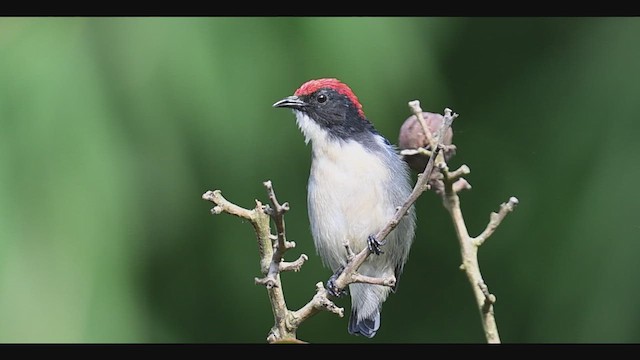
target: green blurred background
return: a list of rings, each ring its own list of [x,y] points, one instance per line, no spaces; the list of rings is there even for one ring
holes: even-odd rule
[[[314,295],[314,284],[331,276],[315,254],[308,227],[305,190],[311,156],[290,112],[270,107],[310,78],[337,77],[351,85],[377,129],[395,143],[400,125],[409,114],[407,102],[419,98],[425,111],[442,112],[446,106],[461,114],[454,124],[457,153],[450,166],[469,165],[472,190],[461,194],[463,210],[472,236],[485,227],[489,213],[513,195],[521,204],[479,251],[484,280],[497,297],[496,316],[502,342],[640,342],[640,204],[635,186],[640,175],[638,136],[640,129],[640,18],[388,18],[384,17],[75,18],[0,18],[0,342],[205,342],[264,343],[273,320],[265,289],[252,283],[259,274],[257,247],[249,223],[228,215],[211,216],[209,203],[200,198],[206,190],[220,189],[229,200],[249,208],[255,199],[267,200],[262,181],[272,179],[279,199],[292,204],[287,219],[288,238],[298,244],[287,256],[290,261],[305,253],[311,257],[301,272],[282,274],[288,307],[296,310]],[[323,312],[302,325],[298,337],[309,342],[475,343],[484,341],[478,312],[466,277],[458,268],[461,256],[450,219],[437,196],[429,192],[418,200],[418,233],[398,292],[389,298],[382,311],[382,327],[373,340],[347,335],[347,319]],[[336,301],[349,310],[347,298]]]

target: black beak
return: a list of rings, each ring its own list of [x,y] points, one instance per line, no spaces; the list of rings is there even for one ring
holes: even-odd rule
[[[288,97],[283,99],[277,102],[272,105],[274,107],[286,107],[294,109],[299,109],[308,105],[297,96],[290,96]]]

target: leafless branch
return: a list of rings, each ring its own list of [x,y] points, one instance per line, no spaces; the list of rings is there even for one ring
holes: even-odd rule
[[[501,203],[500,209],[498,213],[492,212],[490,215],[490,220],[487,226],[483,232],[474,239],[476,246],[481,246],[488,237],[492,235],[497,228],[501,223],[508,213],[513,211],[519,202],[517,198],[512,197],[505,203]]]
[[[432,151],[427,164],[423,172],[419,174],[418,179],[412,191],[407,199],[396,211],[394,215],[382,229],[374,236],[378,242],[382,242],[386,237],[398,224],[400,220],[407,212],[424,191],[428,190],[428,183],[434,168],[434,163],[436,158],[440,152],[442,146],[434,146],[435,151]],[[369,249],[365,248],[355,255],[345,266],[342,272],[335,281],[335,285],[340,289],[343,289],[351,283],[355,282],[357,269],[361,266],[371,253]],[[447,130],[458,115],[454,113],[449,109],[445,109],[445,120],[436,135],[435,141],[442,139]],[[411,108],[417,116],[422,116],[422,111],[418,101],[416,100],[409,103]],[[368,279],[368,281],[375,281],[375,283],[384,285],[388,283],[383,280],[372,280]]]
[[[469,166],[463,165],[455,171],[449,171],[445,163],[440,168],[443,173],[445,191],[442,195],[445,207],[451,215],[461,249],[462,264],[460,268],[465,272],[472,287],[480,313],[485,336],[488,343],[500,343],[500,339],[494,313],[493,306],[496,300],[495,295],[491,294],[481,274],[477,255],[479,246],[496,230],[506,215],[514,209],[518,201],[515,197],[510,198],[509,202],[502,204],[499,212],[491,214],[489,223],[484,231],[478,237],[473,238],[469,235],[460,206],[458,191],[471,188],[468,182],[461,176],[470,174]]]
[[[438,140],[434,138],[434,137],[423,115],[423,111],[418,100],[413,100],[408,103],[412,111],[416,116],[419,123],[420,124],[424,134],[431,149],[435,149],[438,144]]]
[[[285,251],[294,247],[295,243],[286,240],[284,214],[289,208],[288,203],[280,204],[276,197],[271,182],[267,180],[264,184],[272,206],[264,205],[256,199],[256,207],[251,210],[243,208],[228,201],[221,194],[220,190],[208,191],[201,197],[216,204],[212,211],[213,215],[225,212],[249,220],[255,230],[260,256],[261,271],[264,277],[255,279],[255,283],[265,285],[270,300],[274,317],[274,324],[267,337],[267,342],[299,342],[295,334],[300,322],[291,322],[292,317],[297,314],[287,309],[280,277],[280,271],[299,271],[304,262],[309,259],[304,253],[296,260],[292,262],[283,262]],[[310,303],[313,309],[326,309],[332,311],[337,311],[326,297],[326,292],[323,288],[325,302],[316,295]],[[272,218],[276,226],[277,235],[271,234],[270,224]],[[307,312],[305,316],[311,316],[312,312]]]
[[[463,165],[455,171],[449,171],[441,149],[455,149],[455,144],[443,145],[442,139],[454,120],[458,115],[445,108],[443,122],[436,134],[431,133],[423,117],[419,101],[415,100],[408,104],[417,117],[428,140],[430,148],[408,149],[402,151],[404,155],[419,154],[430,157],[407,200],[400,206],[384,228],[374,235],[377,241],[381,243],[395,227],[423,192],[430,188],[429,182],[436,166],[440,172],[435,179],[441,184],[436,191],[442,195],[444,205],[451,215],[461,249],[462,263],[460,268],[466,272],[478,304],[487,341],[493,343],[500,343],[493,307],[496,297],[489,290],[480,273],[477,255],[478,248],[492,235],[509,212],[513,211],[518,202],[515,197],[511,197],[508,202],[501,205],[499,211],[490,214],[490,220],[483,232],[474,239],[469,235],[460,206],[459,191],[472,188],[463,176],[470,174],[469,166]],[[264,277],[255,279],[255,283],[264,285],[267,289],[273,312],[275,323],[266,340],[271,343],[302,342],[296,338],[296,331],[303,322],[321,311],[328,311],[344,317],[344,309],[338,307],[330,300],[329,295],[322,282],[316,283],[316,292],[310,301],[298,310],[294,311],[288,309],[285,302],[280,276],[280,271],[298,271],[308,258],[304,253],[294,262],[283,262],[285,252],[295,246],[294,242],[287,241],[285,229],[284,215],[289,209],[288,203],[280,204],[276,197],[271,181],[264,182],[271,205],[264,205],[256,199],[256,207],[251,210],[240,207],[226,200],[219,190],[208,191],[201,197],[216,204],[211,213],[218,214],[225,212],[249,220],[255,230],[260,254],[261,271]],[[334,282],[339,289],[345,289],[349,284],[358,282],[388,286],[394,286],[396,281],[395,277],[383,278],[373,278],[359,274],[357,270],[370,254],[370,250],[366,248],[354,254],[347,244],[344,244],[348,254],[348,261],[339,277]],[[276,235],[270,232],[270,219],[275,223]]]

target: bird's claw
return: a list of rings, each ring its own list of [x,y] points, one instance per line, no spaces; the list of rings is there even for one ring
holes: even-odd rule
[[[369,235],[368,240],[367,238],[367,243],[369,251],[374,254],[379,255],[384,253],[385,252],[381,250],[381,247],[385,245],[387,241],[381,241],[383,242],[378,241],[373,235]]]
[[[342,272],[344,268],[345,267],[340,267],[329,279],[326,284],[326,289],[329,293],[331,295],[338,298],[343,296],[347,294],[347,291],[339,288],[336,283],[336,281],[339,276]]]
[[[331,296],[338,297],[338,298],[343,296],[347,294],[348,293],[344,290],[340,289],[336,286],[335,282],[336,281],[332,278],[327,281],[326,288],[328,292]]]

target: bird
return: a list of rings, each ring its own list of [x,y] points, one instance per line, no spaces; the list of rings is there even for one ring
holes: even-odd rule
[[[373,338],[380,328],[382,306],[391,292],[395,292],[415,235],[416,219],[415,209],[412,205],[396,226],[383,241],[377,241],[375,234],[386,226],[399,207],[406,201],[412,191],[410,169],[393,145],[375,129],[373,123],[368,120],[358,99],[349,86],[335,78],[320,78],[306,81],[292,95],[274,103],[273,107],[291,109],[295,115],[296,122],[304,137],[305,145],[311,143],[311,163],[307,188],[307,207],[311,233],[316,251],[325,267],[329,267],[334,273],[327,282],[327,289],[333,296],[342,296],[349,292],[351,299],[351,309],[348,325],[348,333],[358,335]],[[346,292],[336,288],[335,281],[349,260],[349,252],[344,244],[353,252],[358,253],[366,247],[372,252],[358,270],[360,274],[375,278],[395,277],[395,287],[363,283],[351,283]]]

